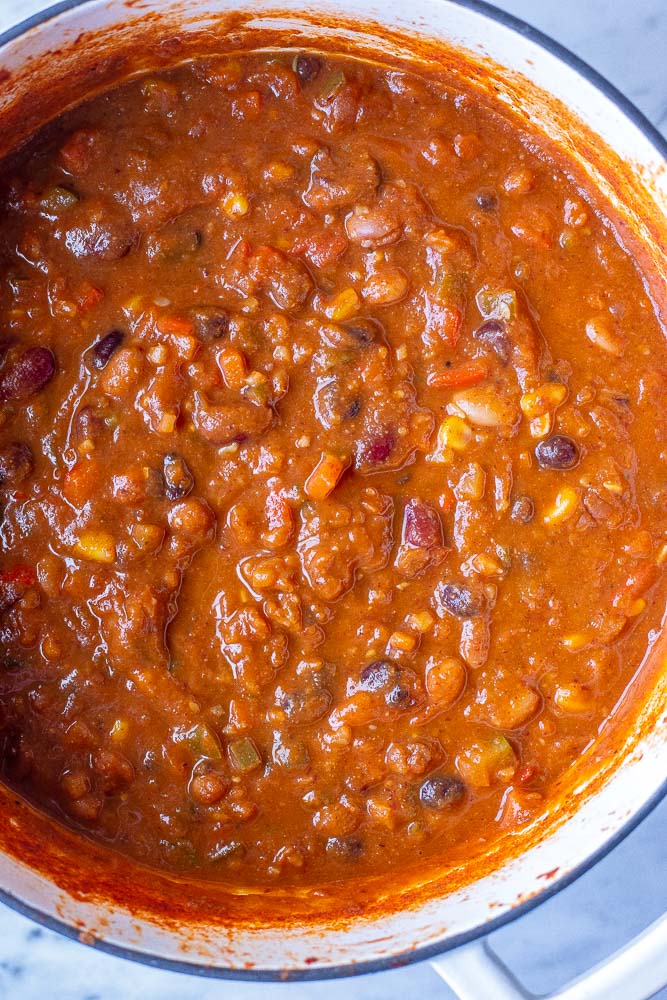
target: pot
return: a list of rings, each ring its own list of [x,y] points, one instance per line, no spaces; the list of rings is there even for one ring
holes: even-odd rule
[[[276,899],[269,918],[256,895],[221,898],[202,886],[187,899],[173,878],[136,871],[134,864],[78,837],[37,813],[14,793],[0,786],[0,894],[6,903],[47,926],[133,960],[200,975],[257,980],[293,980],[345,976],[428,959],[461,997],[501,1000],[528,996],[486,946],[485,936],[563,888],[605,854],[645,816],[667,790],[665,641],[658,635],[646,654],[632,705],[619,709],[615,739],[596,748],[595,757],[576,766],[568,792],[547,825],[521,834],[522,850],[493,853],[473,871],[449,871],[446,877],[384,897],[333,910],[316,898]],[[619,220],[619,234],[660,281],[667,280],[667,144],[624,97],[567,51],[511,17],[475,0],[385,0],[323,0],[307,11],[299,0],[67,0],[0,36],[0,154],[79,95],[90,92],[151,64],[170,64],[203,47],[252,48],[281,45],[322,45],[387,59],[439,61],[473,85],[494,93],[511,111],[565,149],[613,207]],[[667,917],[662,918],[629,946],[556,996],[644,998],[667,983]]]

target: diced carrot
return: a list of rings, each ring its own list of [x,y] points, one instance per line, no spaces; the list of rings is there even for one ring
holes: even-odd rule
[[[181,334],[190,335],[194,333],[194,323],[188,318],[174,314],[167,314],[158,318],[156,322],[157,327],[160,333],[168,335],[179,335]]]
[[[450,368],[430,375],[427,379],[428,385],[438,388],[456,388],[473,386],[484,380],[488,374],[485,367],[475,362],[471,362],[459,366]]]
[[[347,466],[347,461],[329,452],[323,452],[318,463],[306,481],[305,486],[305,492],[312,499],[325,499],[335,488]]]
[[[97,464],[89,460],[77,462],[65,475],[63,481],[63,495],[75,506],[81,509],[94,492],[94,485],[97,472]]]
[[[247,368],[246,359],[240,351],[232,347],[224,346],[219,349],[216,357],[217,363],[227,387],[233,390],[239,390],[246,384]]]

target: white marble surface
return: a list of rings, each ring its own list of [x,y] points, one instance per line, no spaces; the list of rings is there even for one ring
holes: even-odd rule
[[[285,1000],[389,1000],[400,997],[451,998],[451,994],[426,964],[341,982],[266,987],[197,979],[139,966],[96,952],[44,930],[0,905],[0,998],[23,1000],[118,1000],[266,1000],[267,993]],[[535,991],[551,990],[605,956],[657,917],[667,905],[667,803],[663,803],[644,823],[591,872],[537,910],[494,935],[494,947]],[[667,3],[663,0],[557,0],[505,0],[497,5],[529,21],[576,52],[616,84],[663,132],[667,132]],[[46,5],[42,0],[0,0],[0,31]],[[660,1000],[667,1000],[667,987],[659,995]]]

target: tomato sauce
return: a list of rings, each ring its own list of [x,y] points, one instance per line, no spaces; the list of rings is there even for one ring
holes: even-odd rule
[[[5,780],[65,822],[153,867],[241,884],[314,885],[392,871],[397,877],[465,855],[546,815],[556,786],[612,720],[660,620],[667,546],[664,479],[666,355],[648,281],[622,246],[595,196],[543,141],[446,79],[311,52],[205,59],[126,83],[65,113],[4,164],[0,176],[0,492],[2,499],[0,602],[0,743]]]

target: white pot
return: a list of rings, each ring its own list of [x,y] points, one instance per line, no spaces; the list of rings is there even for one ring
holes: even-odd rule
[[[130,863],[108,858],[93,846],[83,846],[0,787],[0,883],[5,901],[50,926],[126,956],[183,971],[255,979],[291,979],[349,975],[449,953],[433,963],[463,997],[494,998],[526,996],[479,941],[493,929],[509,921],[568,884],[618,842],[662,798],[667,772],[667,743],[664,725],[667,687],[661,640],[647,658],[646,671],[651,679],[624,745],[601,761],[596,779],[581,770],[573,792],[548,827],[521,834],[528,849],[463,885],[451,878],[393,898],[385,907],[335,921],[328,917],[247,924],[223,915],[204,918],[196,907],[189,916],[173,915],[172,905],[184,892],[166,880],[138,896]],[[252,48],[273,27],[288,31],[296,47],[312,36],[333,38],[341,50],[363,47],[411,57],[433,39],[469,51],[484,67],[478,85],[497,84],[497,96],[565,147],[612,202],[623,222],[622,238],[641,240],[647,267],[667,277],[667,167],[665,142],[624,98],[566,51],[513,19],[481,3],[444,0],[322,0],[314,12],[303,11],[302,0],[150,0],[128,5],[123,0],[70,0],[0,37],[0,66],[11,74],[0,85],[0,148],[35,126],[31,116],[52,114],[63,100],[59,84],[74,67],[82,82],[93,60],[100,85],[133,65],[117,66],[108,54],[130,44],[147,15],[160,14],[151,28],[150,59],[178,50],[174,44],[159,46],[159,38],[178,34],[183,55],[194,32],[219,30],[219,16],[233,10],[248,16],[227,25],[231,40]],[[663,919],[610,963],[562,996],[644,998],[667,982],[667,925]],[[96,885],[90,886],[90,864],[98,864]],[[125,892],[111,889],[125,873]]]

